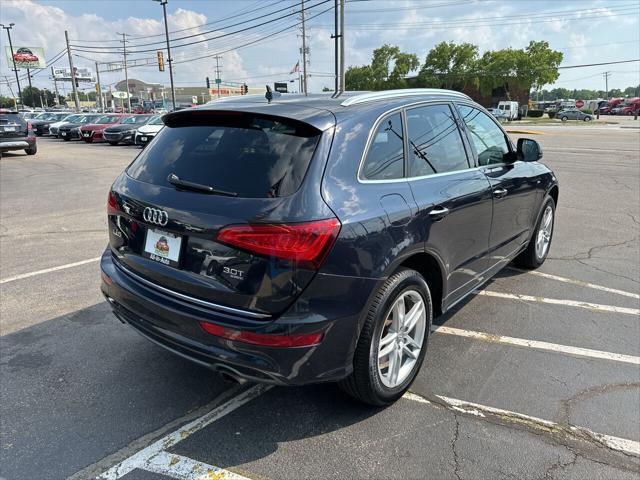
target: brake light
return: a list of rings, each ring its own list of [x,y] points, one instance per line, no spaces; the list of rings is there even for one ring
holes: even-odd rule
[[[27,125],[28,131],[32,131],[32,126],[31,122],[28,122]]]
[[[108,197],[107,210],[108,215],[115,215],[117,214],[119,209],[117,200],[113,191],[109,191]]]
[[[200,325],[207,333],[230,340],[249,344],[274,347],[295,347],[310,346],[320,344],[325,333],[321,332],[308,334],[288,335],[263,334],[247,331],[232,329],[201,321]]]
[[[319,268],[333,244],[339,232],[341,225],[338,219],[333,218],[314,222],[295,224],[271,224],[233,225],[223,228],[218,235],[217,241],[255,253],[309,264],[315,268]]]

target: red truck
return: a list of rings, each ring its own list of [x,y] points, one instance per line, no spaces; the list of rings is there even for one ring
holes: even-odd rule
[[[621,110],[620,114],[625,115],[635,115],[640,109],[640,97],[634,97],[636,98],[627,99],[625,103],[625,107]]]

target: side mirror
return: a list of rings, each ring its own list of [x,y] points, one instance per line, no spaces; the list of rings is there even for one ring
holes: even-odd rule
[[[517,142],[517,155],[519,160],[526,162],[531,162],[540,160],[543,156],[543,152],[541,147],[537,141],[532,139],[524,138],[520,138]]]

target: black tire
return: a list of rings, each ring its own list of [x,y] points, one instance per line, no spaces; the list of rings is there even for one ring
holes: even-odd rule
[[[566,122],[568,119],[568,117],[564,116],[562,116],[561,119],[562,122]]]
[[[37,152],[37,145],[34,145],[33,147],[26,149],[25,150],[26,154],[29,155],[35,155]]]
[[[388,278],[376,293],[368,309],[367,315],[354,353],[353,366],[353,372],[347,377],[338,383],[339,387],[349,395],[367,404],[378,406],[388,405],[396,401],[407,391],[421,367],[426,351],[433,315],[431,295],[428,285],[420,273],[410,269],[402,269]],[[378,366],[378,348],[385,319],[390,309],[394,304],[397,297],[409,290],[415,290],[420,294],[425,305],[426,321],[425,333],[420,353],[412,371],[403,382],[394,388],[386,387],[381,381]]]
[[[109,141],[108,143],[112,146],[114,146],[118,145],[118,142],[116,141]]]
[[[68,137],[63,137],[63,140],[66,141],[70,141],[71,139],[67,136]]]
[[[588,116],[583,119],[586,123],[587,122],[591,121],[591,117]]]
[[[515,264],[521,267],[529,269],[534,269],[540,267],[546,259],[550,250],[554,232],[555,214],[555,201],[549,196],[547,196],[539,213],[534,232],[525,250],[520,253],[514,260]],[[544,254],[541,258],[536,251],[536,240],[542,224],[543,215],[548,205],[550,206],[553,214],[551,235],[548,246]]]

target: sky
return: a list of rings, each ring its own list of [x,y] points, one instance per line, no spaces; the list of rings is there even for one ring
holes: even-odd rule
[[[386,43],[399,46],[403,51],[417,54],[422,63],[430,48],[441,41],[470,42],[479,46],[480,52],[504,48],[523,48],[532,40],[545,40],[564,54],[563,66],[567,66],[640,59],[640,0],[347,0],[345,11],[345,61],[347,66],[369,64],[374,49]],[[216,78],[214,54],[220,53],[221,79],[256,87],[296,78],[289,73],[300,59],[299,0],[168,0],[167,8],[176,87],[205,86],[205,77]],[[76,66],[95,69],[94,62],[116,62],[122,60],[121,33],[127,33],[129,59],[155,59],[156,50],[165,48],[162,6],[151,0],[0,0],[0,24],[16,23],[11,31],[14,50],[20,45],[45,47],[47,60],[57,59],[55,66],[68,67],[67,55],[58,55],[65,47],[64,31],[68,29]],[[309,50],[309,91],[318,92],[334,83],[333,0],[305,0]],[[545,88],[605,89],[604,71],[610,71],[609,88],[624,88],[640,84],[640,62],[581,68],[563,69],[556,83]],[[129,69],[129,78],[169,85],[168,69],[159,73],[157,66],[149,65]],[[3,29],[0,34],[0,94],[9,95],[7,80],[15,91],[15,78],[4,55],[7,36]],[[104,65],[99,68],[104,89],[125,77],[123,73],[107,72]],[[48,69],[38,72],[32,79],[34,86],[53,88]],[[27,85],[26,72],[20,71],[22,87]],[[68,83],[58,85],[62,92],[71,88]],[[82,84],[83,90],[93,90],[93,84]],[[290,89],[298,89],[295,81]]]

